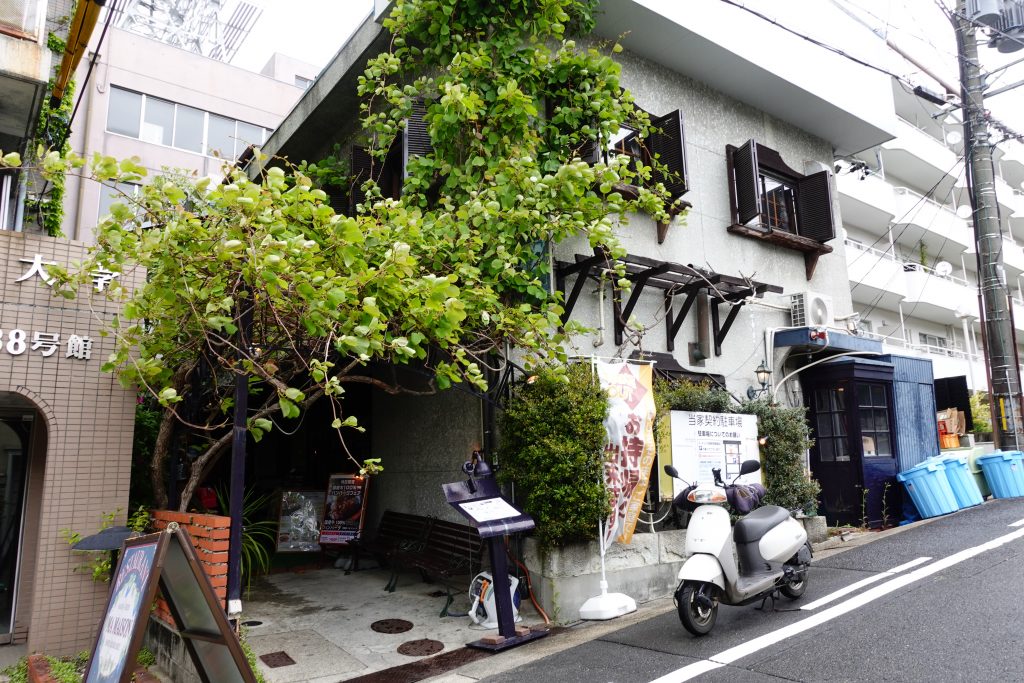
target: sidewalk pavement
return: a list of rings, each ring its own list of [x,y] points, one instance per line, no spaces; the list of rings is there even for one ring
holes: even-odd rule
[[[246,638],[260,660],[258,665],[269,683],[336,683],[342,681],[357,683],[430,681],[436,683],[469,683],[511,669],[674,609],[671,596],[639,605],[637,612],[604,622],[583,622],[553,629],[549,636],[497,654],[466,648],[465,644],[497,631],[482,629],[465,616],[439,616],[446,601],[444,584],[423,582],[417,573],[402,573],[395,593],[384,592],[390,571],[376,567],[346,574],[342,569],[331,568],[271,575],[258,580],[244,606],[243,622],[248,624]],[[904,530],[907,526],[879,532],[849,531],[814,546],[817,560]],[[451,612],[465,612],[469,607],[468,589],[471,577],[458,577],[451,585],[455,598]],[[411,628],[403,632],[378,632],[370,627],[381,620],[405,620]],[[521,606],[522,626],[542,624],[544,620],[528,601]],[[414,653],[431,644],[421,641],[435,641],[444,648],[435,656],[401,654],[399,646],[413,647]],[[386,631],[395,631],[403,625],[393,621],[384,625]],[[284,666],[270,667],[267,663],[284,662]]]

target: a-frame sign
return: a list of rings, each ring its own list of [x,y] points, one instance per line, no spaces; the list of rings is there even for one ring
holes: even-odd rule
[[[197,556],[187,531],[172,522],[164,532],[129,539],[124,542],[119,562],[111,582],[111,591],[97,638],[86,670],[85,683],[130,683],[158,586],[169,607],[200,678],[205,683],[255,683],[255,677]]]

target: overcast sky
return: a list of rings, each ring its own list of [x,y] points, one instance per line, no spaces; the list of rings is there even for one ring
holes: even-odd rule
[[[235,58],[233,64],[258,72],[274,52],[280,52],[323,68],[372,9],[373,0],[248,0],[263,7],[262,15]],[[843,36],[830,35],[830,27],[800,21],[801,16],[813,16],[813,12],[800,12],[801,4],[831,2],[856,14],[865,22],[953,82],[957,81],[954,32],[934,0],[787,0],[785,5],[775,4],[778,0],[747,0],[743,3],[829,44],[849,48]],[[1024,131],[1024,87],[1012,93],[992,98],[986,105],[1010,126]],[[980,46],[980,59],[987,70],[1024,56],[1024,51],[1002,56],[996,50]],[[924,76],[915,68],[891,52],[889,63],[878,65],[920,83]],[[1024,64],[1008,68],[992,86],[998,87],[1024,79]],[[946,6],[954,6],[956,0],[942,0]]]
[[[374,0],[262,0],[263,11],[262,15],[241,47],[232,63],[252,71],[260,71],[275,51],[303,60],[323,69],[354,30],[371,11]]]

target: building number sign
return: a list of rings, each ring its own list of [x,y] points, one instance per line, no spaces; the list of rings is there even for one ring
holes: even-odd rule
[[[34,331],[30,334],[22,329],[16,328],[8,330],[0,330],[0,349],[14,356],[21,355],[27,352],[37,352],[44,357],[50,357],[61,349],[65,357],[90,361],[93,342],[90,337],[77,334],[70,334],[63,343],[58,333]],[[36,254],[31,258],[18,259],[27,265],[25,274],[13,281],[21,282],[36,278],[51,287],[55,279],[46,271],[46,266],[56,264],[50,261],[44,261],[40,254]],[[104,269],[99,269],[91,273],[94,289],[101,292],[120,274]]]

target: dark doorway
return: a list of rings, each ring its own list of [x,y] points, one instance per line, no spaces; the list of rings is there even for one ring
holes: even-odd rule
[[[6,394],[0,401],[0,643],[9,643],[12,636],[21,557],[31,436],[34,421],[34,408],[16,394]],[[17,404],[23,404],[25,408],[18,410]]]

